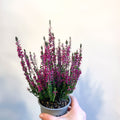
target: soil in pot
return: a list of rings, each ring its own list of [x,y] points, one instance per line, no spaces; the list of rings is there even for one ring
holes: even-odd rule
[[[69,99],[63,99],[59,100],[56,100],[53,102],[48,101],[50,100],[40,100],[39,102],[44,106],[48,108],[54,109],[61,108],[65,106],[69,103]]]

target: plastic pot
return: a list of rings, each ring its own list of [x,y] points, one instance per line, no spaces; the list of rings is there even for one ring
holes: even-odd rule
[[[67,113],[68,108],[71,103],[71,99],[68,95],[69,101],[69,103],[65,106],[61,108],[54,109],[48,108],[42,105],[39,101],[38,99],[38,103],[40,104],[41,109],[41,113],[47,113],[57,117],[60,116],[65,115],[63,114]]]

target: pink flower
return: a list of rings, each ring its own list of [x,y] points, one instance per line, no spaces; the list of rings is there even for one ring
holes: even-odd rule
[[[26,50],[23,51],[19,41],[17,37],[15,38],[17,47],[18,57],[19,57],[21,61],[20,61],[22,68],[24,72],[25,77],[27,80],[30,86],[31,92],[35,95],[40,99],[49,99],[52,101],[53,101],[60,96],[64,97],[68,94],[72,92],[75,88],[75,86],[81,73],[80,67],[82,58],[82,45],[80,45],[80,49],[73,53],[72,52],[72,57],[70,53],[71,51],[71,38],[64,44],[61,43],[59,39],[58,43],[58,47],[55,47],[55,38],[53,32],[52,34],[51,22],[49,22],[50,28],[49,26],[48,41],[47,41],[44,36],[44,45],[41,49],[40,53],[41,53],[40,57],[41,61],[40,67],[38,66],[35,53],[32,54],[31,51],[28,56]],[[44,46],[44,50],[43,48]]]

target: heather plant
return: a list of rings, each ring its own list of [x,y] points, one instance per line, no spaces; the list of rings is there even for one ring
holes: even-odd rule
[[[44,46],[45,47],[41,46],[40,56],[41,62],[40,67],[38,66],[36,61],[36,57],[35,53],[28,52],[30,53],[28,55],[25,49],[23,50],[21,46],[20,42],[17,37],[15,37],[16,41],[18,56],[20,58],[21,66],[27,81],[29,83],[29,87],[28,90],[36,96],[40,100],[46,100],[46,99],[51,102],[53,102],[56,100],[66,99],[68,94],[72,93],[75,88],[77,81],[81,73],[80,67],[81,63],[82,55],[82,46],[80,43],[80,49],[75,52],[71,54],[70,55],[71,45],[71,38],[69,38],[69,41],[66,40],[65,44],[61,43],[59,39],[58,45],[59,46],[55,47],[55,39],[54,35],[51,31],[51,22],[49,22],[49,37],[47,41],[45,37],[43,37],[44,41]]]

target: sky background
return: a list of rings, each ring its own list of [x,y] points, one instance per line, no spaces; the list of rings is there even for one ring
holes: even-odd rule
[[[52,21],[52,31],[54,32],[56,39],[56,44],[58,39],[61,39],[61,42],[63,42],[71,36],[72,40],[72,52],[79,48],[79,44],[82,43],[83,47],[83,58],[81,67],[82,71],[82,75],[80,76],[79,81],[73,94],[78,99],[80,106],[84,109],[87,114],[87,120],[119,120],[120,116],[120,52],[120,9],[120,1],[118,0],[52,0],[0,0],[0,120],[39,120],[40,108],[38,101],[34,96],[27,91],[27,87],[29,87],[25,79],[20,65],[20,61],[17,55],[15,41],[15,36],[18,36],[21,42],[21,44],[28,52],[31,51],[36,53],[38,62],[40,61],[39,58],[40,46],[43,45],[43,36],[49,37],[48,36],[49,19]]]

